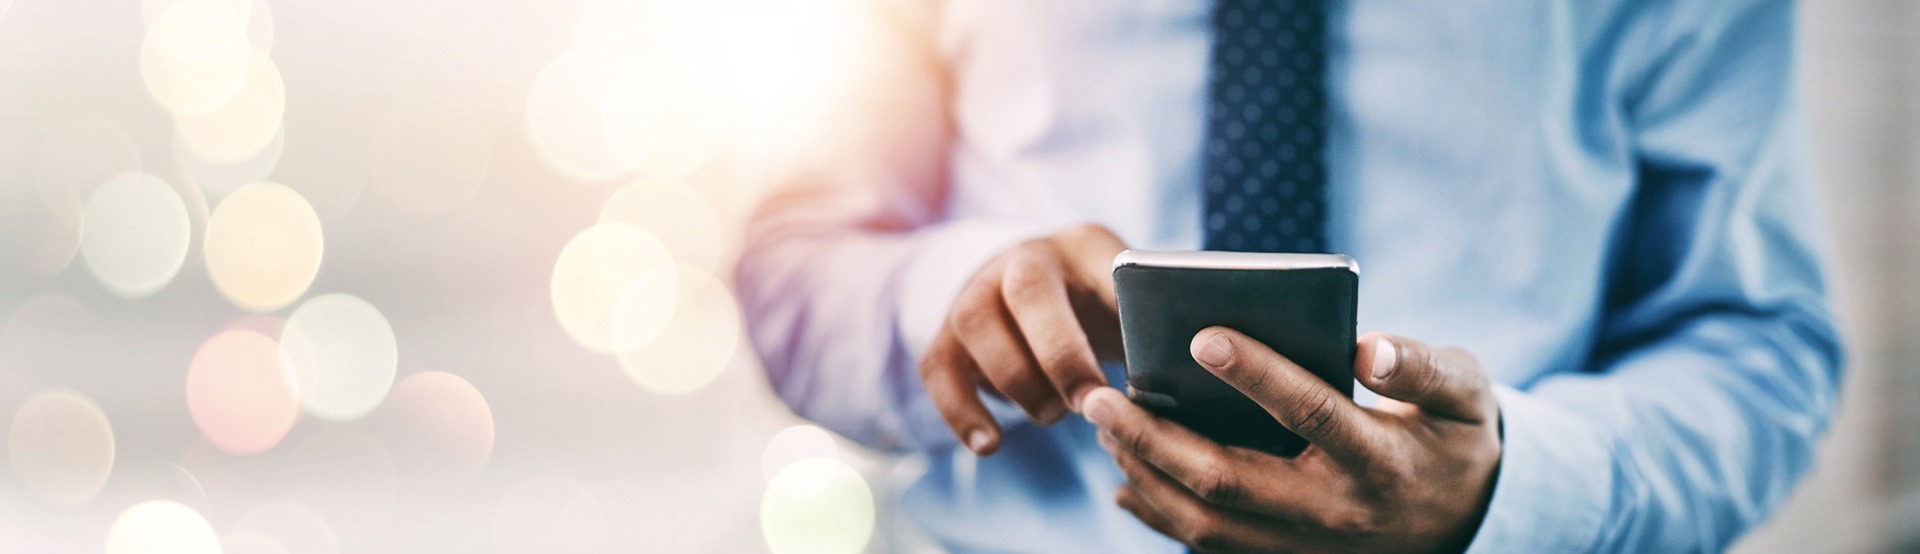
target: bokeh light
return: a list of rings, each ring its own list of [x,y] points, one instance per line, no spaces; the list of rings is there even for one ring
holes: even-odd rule
[[[286,105],[286,90],[280,70],[265,52],[256,50],[250,58],[251,66],[240,88],[227,100],[204,111],[175,113],[174,118],[175,132],[189,151],[207,162],[218,165],[233,165],[249,160],[266,149],[281,131]]]
[[[222,450],[239,454],[254,454],[271,449],[283,439],[297,420],[299,405],[294,386],[281,364],[280,349],[276,340],[251,329],[231,329],[211,337],[195,354],[188,368],[186,384],[186,398],[192,419],[204,438]]]
[[[123,173],[100,185],[89,198],[84,212],[80,252],[91,274],[111,292],[130,299],[146,296],[164,287],[178,272],[185,259],[191,240],[191,221],[183,200],[164,180],[144,173]]]
[[[841,462],[826,458],[808,458],[793,463],[780,471],[767,486],[760,508],[760,523],[766,544],[774,554],[802,553],[815,554],[839,553],[848,554],[863,550],[871,538],[874,526],[875,510],[870,488],[858,472]]]
[[[210,278],[224,296],[242,308],[258,311],[272,310],[288,305],[305,293],[317,274],[322,259],[324,243],[320,221],[310,205],[298,193],[283,185],[272,183],[254,183],[235,190],[215,208],[206,225],[204,254]]]
[[[253,64],[254,49],[247,36],[247,13],[235,10],[249,8],[250,2],[243,0],[171,0],[160,7],[147,23],[146,34],[140,48],[141,74],[148,91],[155,101],[173,113],[200,113],[212,110],[233,98],[245,84]]]
[[[29,492],[59,504],[78,506],[92,500],[106,483],[114,465],[116,440],[109,419],[95,402],[78,392],[64,389],[55,389],[40,393],[24,402],[14,414],[8,433],[8,458],[19,480]]]
[[[642,228],[661,240],[677,262],[693,265],[713,272],[718,268],[722,251],[721,245],[726,234],[712,205],[702,193],[678,181],[669,179],[645,179],[628,185],[615,192],[602,207],[598,223],[624,223]]]
[[[224,196],[245,185],[261,181],[277,170],[285,150],[287,132],[283,126],[262,149],[251,157],[236,163],[222,164],[206,161],[193,151],[178,132],[170,138],[170,148],[175,169],[198,189],[217,196]]]
[[[837,442],[829,432],[819,426],[808,424],[799,424],[783,429],[768,441],[761,458],[762,477],[770,483],[779,471],[797,461],[809,458],[836,458],[839,453]]]
[[[390,203],[413,215],[438,215],[459,208],[473,197],[488,173],[491,148],[486,128],[476,116],[463,110],[423,101],[389,109],[375,125],[371,143],[371,170],[374,189],[378,195]]]
[[[391,432],[394,458],[399,469],[410,474],[462,479],[477,476],[486,464],[494,446],[494,423],[492,413],[484,396],[469,382],[454,374],[438,371],[427,371],[408,376],[396,384],[375,418]]]
[[[641,388],[661,394],[682,394],[697,390],[712,382],[732,361],[740,338],[741,320],[736,302],[728,288],[710,274],[691,266],[680,266],[675,272],[677,299],[672,303],[668,320],[657,336],[634,347],[617,349],[616,355],[620,364]],[[660,316],[660,302],[652,299],[662,287],[649,287],[642,285],[629,288],[614,312],[614,328],[621,329],[649,325]]]
[[[67,267],[76,255],[80,243],[84,202],[93,189],[113,176],[142,169],[142,159],[138,146],[127,132],[111,119],[96,115],[86,115],[63,121],[46,131],[31,154],[34,187],[0,187],[1,228],[7,233],[0,241],[6,244],[8,268],[29,276],[42,277],[54,275]]]
[[[589,181],[610,179],[631,171],[636,164],[634,155],[622,155],[608,140],[605,101],[610,80],[607,68],[617,56],[614,52],[601,50],[576,49],[565,52],[551,60],[539,74],[528,93],[526,111],[527,127],[534,145],[543,159],[566,176]],[[624,126],[620,134],[630,136],[635,132]]]
[[[536,476],[515,487],[503,497],[491,523],[495,545],[501,552],[534,552],[575,553],[598,552],[607,544],[609,532],[605,508],[593,492],[571,479],[553,475]]]
[[[650,233],[632,224],[613,223],[596,225],[576,235],[562,250],[555,264],[550,285],[550,295],[554,310],[565,332],[578,343],[591,350],[603,353],[634,349],[652,341],[666,327],[674,303],[679,296],[672,258],[666,247]],[[617,325],[615,320],[617,311],[627,312]]]
[[[373,410],[386,398],[393,384],[397,368],[398,350],[392,327],[376,307],[355,296],[335,293],[316,297],[303,303],[288,317],[280,337],[281,354],[294,376],[300,404],[307,413],[325,420],[346,421],[360,418]]]
[[[122,513],[114,523],[107,536],[105,552],[109,554],[221,554],[222,550],[219,538],[204,517],[190,507],[170,501],[149,501],[133,506]]]

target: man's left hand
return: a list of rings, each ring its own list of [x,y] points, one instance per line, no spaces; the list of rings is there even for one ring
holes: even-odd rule
[[[1500,458],[1499,413],[1488,378],[1474,356],[1457,349],[1432,349],[1414,340],[1372,333],[1359,339],[1354,374],[1361,384],[1385,397],[1380,406],[1364,409],[1320,379],[1255,340],[1230,329],[1215,326],[1196,335],[1190,349],[1199,363],[1264,407],[1277,420],[1312,444],[1297,457],[1285,458],[1244,448],[1222,446],[1134,405],[1115,389],[1103,387],[1086,396],[1086,416],[1101,429],[1100,439],[1129,479],[1116,493],[1116,502],[1153,528],[1201,551],[1460,551],[1469,543],[1486,510]]]

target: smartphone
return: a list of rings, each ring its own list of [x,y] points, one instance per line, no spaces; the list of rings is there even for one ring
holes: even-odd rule
[[[1353,385],[1352,370],[1355,355],[1358,266],[1352,258],[1338,254],[1268,253],[1127,250],[1115,257],[1113,268],[1127,374],[1128,396],[1145,408],[1217,442],[1287,456],[1297,455],[1308,443],[1277,422],[1266,410],[1192,360],[1190,342],[1200,330],[1216,325],[1232,328],[1270,347],[1351,398]]]

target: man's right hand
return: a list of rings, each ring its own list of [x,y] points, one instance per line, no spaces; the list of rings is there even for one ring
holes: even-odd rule
[[[1077,411],[1084,394],[1107,383],[1099,366],[1102,359],[1115,360],[1121,358],[1116,301],[1111,273],[1112,260],[1126,245],[1105,227],[1088,224],[1022,243],[997,256],[978,271],[955,300],[948,317],[922,361],[919,374],[935,407],[961,442],[978,455],[987,455],[998,449],[1002,432],[978,394],[982,390],[1009,399],[1040,425],[1061,421],[1069,409]]]

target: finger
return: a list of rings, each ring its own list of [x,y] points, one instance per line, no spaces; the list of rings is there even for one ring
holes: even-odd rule
[[[936,410],[962,444],[977,455],[986,456],[996,451],[999,445],[1001,430],[979,396],[978,386],[982,378],[978,367],[949,328],[939,333],[920,366],[922,382]]]
[[[1190,345],[1190,351],[1196,361],[1263,407],[1284,426],[1316,446],[1335,454],[1363,454],[1367,443],[1365,434],[1372,430],[1371,422],[1362,408],[1323,380],[1257,341],[1226,327],[1211,327],[1196,334]]]
[[[949,323],[958,334],[961,343],[994,389],[1022,408],[1035,421],[1044,424],[1056,422],[1066,414],[1066,406],[1033,359],[1016,332],[1008,310],[1000,296],[997,282],[971,284],[961,295]]]
[[[1358,342],[1354,371],[1363,385],[1385,397],[1419,406],[1423,411],[1471,423],[1484,423],[1496,417],[1497,407],[1490,382],[1483,368],[1471,354],[1456,348],[1432,348],[1415,340],[1375,332],[1364,335]]]
[[[1284,543],[1288,532],[1296,528],[1283,521],[1207,504],[1176,483],[1169,477],[1148,466],[1137,458],[1123,452],[1115,455],[1116,461],[1128,478],[1129,485],[1137,494],[1142,503],[1163,516],[1161,524],[1169,529],[1161,531],[1174,539],[1204,551],[1271,551]]]
[[[1137,457],[1157,471],[1170,477],[1196,497],[1210,504],[1276,515],[1298,516],[1321,502],[1322,490],[1313,480],[1304,478],[1300,469],[1285,459],[1246,450],[1227,448],[1197,435],[1179,424],[1155,417],[1128,401],[1112,388],[1103,388],[1088,395],[1088,415],[1102,429],[1098,440],[1115,456]]]
[[[1165,536],[1172,537],[1177,534],[1178,530],[1167,516],[1146,502],[1132,484],[1124,484],[1115,491],[1115,503],[1129,512],[1144,524]]]
[[[1072,307],[1064,281],[1066,277],[1058,264],[1039,255],[1020,254],[1028,250],[1017,250],[1003,268],[1001,288],[1007,305],[1030,351],[1068,407],[1078,410],[1081,397],[1088,391],[1106,384],[1085,332]]]

